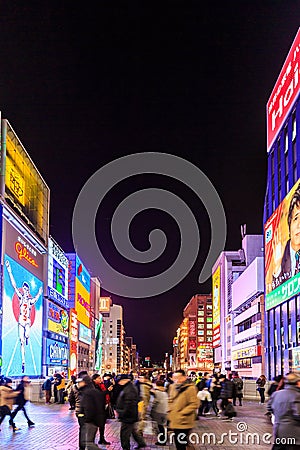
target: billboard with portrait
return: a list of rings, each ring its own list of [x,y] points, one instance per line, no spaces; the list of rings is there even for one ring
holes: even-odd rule
[[[220,266],[218,266],[212,276],[212,282],[213,304],[213,346],[216,347],[220,345],[220,327],[221,307],[221,299],[220,295],[221,283],[221,279]]]
[[[42,345],[42,317],[43,295],[43,282],[32,273],[5,253],[4,258],[3,289],[3,310],[2,333],[2,373],[6,376],[16,377],[25,374],[29,376],[37,376],[41,374]]]
[[[274,307],[292,297],[300,292],[300,181],[299,179],[284,199],[265,224],[264,230],[265,248],[265,281],[266,291],[265,306],[266,310]]]

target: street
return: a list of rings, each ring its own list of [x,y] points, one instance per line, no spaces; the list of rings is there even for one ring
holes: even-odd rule
[[[31,403],[26,406],[30,419],[35,422],[35,427],[28,429],[26,420],[22,412],[19,412],[15,419],[16,425],[21,429],[14,434],[8,424],[8,418],[1,424],[0,439],[0,448],[7,450],[78,450],[78,425],[74,411],[69,411],[69,404],[61,405],[57,404],[45,405]],[[236,406],[238,414],[232,422],[210,415],[202,417],[197,421],[191,437],[191,448],[202,450],[215,450],[219,449],[228,450],[233,448],[246,450],[251,449],[257,449],[266,450],[271,448],[272,437],[271,439],[272,427],[265,414],[266,407],[254,401],[245,401],[243,407]],[[109,421],[106,425],[105,437],[112,445],[106,446],[98,446],[102,449],[117,450],[121,449],[119,437],[119,422],[115,419]],[[176,448],[170,444],[164,447],[156,446],[157,437],[153,435],[144,435],[147,443],[147,448]],[[132,449],[135,444],[132,440]]]

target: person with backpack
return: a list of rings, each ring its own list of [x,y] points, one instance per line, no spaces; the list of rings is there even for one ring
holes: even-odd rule
[[[239,406],[242,406],[243,390],[243,381],[239,376],[238,372],[235,372],[233,375],[232,382],[234,383],[235,387],[234,391],[233,392],[233,405],[236,406],[236,400],[238,397],[239,402]]]

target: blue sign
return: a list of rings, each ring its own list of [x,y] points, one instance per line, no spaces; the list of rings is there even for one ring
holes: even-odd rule
[[[79,324],[79,335],[78,339],[83,342],[89,345],[91,345],[92,341],[92,330],[88,328],[84,325],[80,323]]]
[[[59,365],[59,366],[63,365],[67,366],[68,365],[68,361],[69,349],[68,345],[62,342],[50,339],[46,339],[46,364],[49,365]]]

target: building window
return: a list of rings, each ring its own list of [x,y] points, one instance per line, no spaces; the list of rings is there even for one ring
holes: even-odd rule
[[[293,142],[296,138],[296,114],[297,113],[293,112],[292,119],[292,140]]]

